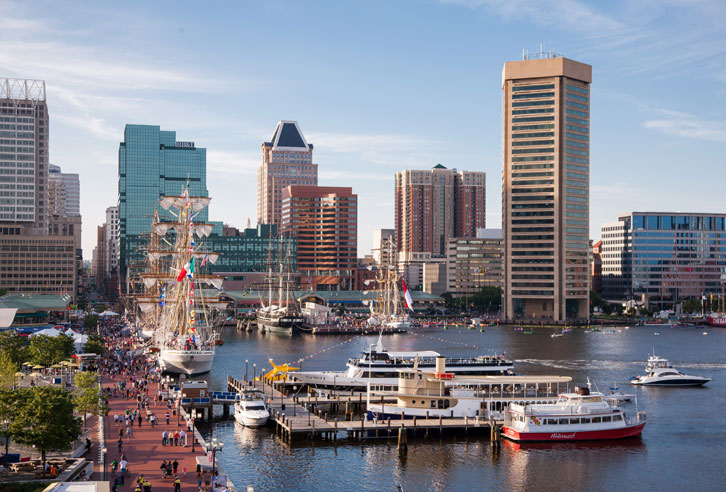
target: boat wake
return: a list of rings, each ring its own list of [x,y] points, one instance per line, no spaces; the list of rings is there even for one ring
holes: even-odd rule
[[[636,367],[641,368],[644,364],[644,360],[628,361],[606,360],[559,360],[537,359],[516,359],[517,364],[530,364],[567,370],[580,370],[584,369],[589,370],[603,369],[610,370],[622,370]],[[673,362],[674,365],[680,368],[711,369],[726,369],[726,363],[705,363]]]

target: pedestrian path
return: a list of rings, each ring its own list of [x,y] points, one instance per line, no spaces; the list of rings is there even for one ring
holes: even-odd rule
[[[169,478],[162,478],[160,467],[163,461],[178,462],[177,474],[181,482],[181,492],[198,492],[198,478],[196,472],[196,457],[204,457],[204,450],[197,444],[193,453],[192,446],[193,434],[189,436],[187,424],[183,419],[173,415],[173,411],[167,409],[167,402],[154,403],[153,396],[158,392],[158,383],[149,383],[150,409],[157,417],[157,425],[152,427],[146,418],[146,409],[138,410],[143,419],[140,426],[137,418],[131,427],[130,438],[123,423],[114,423],[114,414],[121,415],[128,409],[132,412],[136,407],[136,398],[113,397],[109,399],[109,412],[105,419],[107,455],[106,475],[113,486],[114,480],[111,476],[111,464],[114,459],[120,462],[121,452],[125,455],[128,465],[128,473],[123,486],[118,488],[119,491],[131,491],[135,489],[137,477],[141,474],[150,481],[153,492],[174,490],[174,474]],[[167,431],[170,435],[183,430],[187,433],[188,446],[178,445],[162,446],[162,432]],[[121,378],[111,378],[104,376],[103,387],[114,387]],[[123,429],[124,436],[120,454],[118,450],[119,429]],[[204,479],[201,486],[210,492],[210,485],[205,486]],[[170,416],[168,425],[165,416],[168,410]],[[99,475],[103,478],[103,469]]]

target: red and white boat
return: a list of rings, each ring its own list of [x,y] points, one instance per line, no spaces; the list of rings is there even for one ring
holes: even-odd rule
[[[596,392],[591,393],[587,388],[576,388],[574,393],[562,393],[556,403],[523,405],[511,404],[505,414],[503,436],[514,441],[568,441],[591,440],[608,440],[639,436],[642,432],[646,422],[645,412],[635,412],[635,416],[630,416],[613,400],[608,400],[602,393]]]
[[[726,327],[726,314],[720,313],[713,313],[713,314],[706,316],[706,322],[710,325],[716,327]]]

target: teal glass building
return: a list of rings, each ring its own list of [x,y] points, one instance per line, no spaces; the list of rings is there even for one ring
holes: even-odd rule
[[[194,142],[176,141],[176,131],[162,131],[158,125],[137,125],[127,124],[124,131],[124,141],[119,144],[119,180],[118,185],[119,203],[120,253],[119,264],[121,275],[126,276],[128,268],[145,260],[143,250],[148,245],[152,217],[157,209],[162,220],[175,220],[171,214],[159,206],[159,197],[166,195],[180,195],[184,187],[188,185],[191,196],[209,196],[206,181],[206,148],[196,148]],[[208,210],[204,208],[199,215],[196,222],[208,222]],[[213,233],[222,235],[222,223],[216,223]]]

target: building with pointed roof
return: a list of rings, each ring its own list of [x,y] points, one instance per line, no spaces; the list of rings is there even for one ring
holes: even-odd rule
[[[292,185],[311,185],[316,186],[318,182],[318,166],[312,162],[313,145],[307,142],[296,121],[283,121],[278,122],[270,142],[262,142],[263,161],[258,170],[257,215],[258,223],[269,224],[280,224],[281,220],[282,198],[282,193],[285,188]]]

